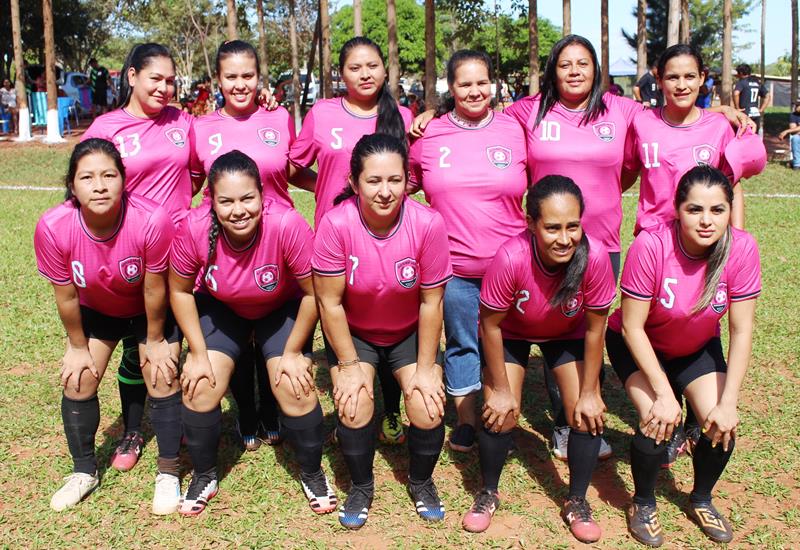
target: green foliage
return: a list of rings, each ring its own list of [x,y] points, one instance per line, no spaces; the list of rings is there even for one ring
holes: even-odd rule
[[[791,56],[788,52],[781,56],[772,64],[768,64],[765,68],[767,74],[777,76],[790,76],[791,70]]]

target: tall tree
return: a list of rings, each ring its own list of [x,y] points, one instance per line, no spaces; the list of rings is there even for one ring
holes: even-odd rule
[[[352,4],[353,10],[353,26],[354,36],[363,36],[362,23],[362,0],[353,0]]]
[[[766,69],[765,56],[765,43],[766,21],[766,0],[761,0],[762,13],[761,14],[761,22],[760,45],[760,58],[761,80],[762,84],[765,84]]]
[[[680,3],[681,5],[681,0],[669,0],[668,11],[667,47],[671,46],[678,43],[679,39]]]
[[[679,35],[681,43],[688,44],[690,39],[690,23],[689,0],[680,0],[681,15],[680,18],[680,30]]]
[[[791,70],[790,101],[795,102],[798,97],[798,0],[791,0],[791,22],[792,26],[791,39],[792,43],[791,50]]]
[[[539,36],[538,23],[537,0],[528,0],[528,24],[529,46],[529,95],[532,96],[539,92],[539,74],[540,70],[539,59]],[[570,1],[566,0],[565,15]],[[565,22],[570,18],[565,17]]]
[[[206,69],[206,74],[210,76],[213,75],[208,50],[208,35],[211,24],[211,20],[207,17],[201,25],[200,16],[194,14],[194,5],[192,0],[186,0],[186,3],[190,20],[197,30],[204,58]],[[215,79],[211,78],[211,82],[212,92],[215,92],[216,88]]]
[[[263,4],[263,0],[256,0],[256,5],[258,32],[258,49],[260,61],[259,71],[260,70],[262,82],[265,87],[269,87],[269,66],[267,62],[267,40],[265,26]],[[290,36],[292,32],[290,28]]]
[[[431,109],[436,107],[437,100],[435,87],[437,78],[436,63],[436,41],[435,18],[435,9],[434,0],[425,0],[425,62],[424,81],[425,103],[427,109]]]
[[[25,82],[25,71],[20,69],[24,64],[22,45],[20,17],[19,0],[10,0],[10,4],[12,35],[14,55],[14,62],[17,69],[15,86],[17,98],[17,104],[19,112],[18,135],[18,141],[27,141],[31,139],[30,115],[28,106]]]
[[[636,36],[637,66],[637,78],[641,78],[649,69],[647,54],[647,29],[646,22],[647,0],[638,0],[637,13],[637,32]]]
[[[722,105],[731,105],[733,84],[732,79],[732,0],[724,0],[723,9],[723,44],[721,86],[720,100]]]
[[[564,36],[571,34],[571,4],[570,0],[562,0],[562,31]]]
[[[45,59],[45,66],[47,97],[47,133],[45,141],[51,143],[64,141],[59,132],[57,96],[56,71],[55,69],[56,59],[54,45],[54,32],[53,23],[52,0],[42,0],[43,19],[44,25]]]
[[[609,67],[609,38],[608,5],[608,0],[601,0],[601,66],[602,84],[603,90],[608,90],[610,84]]]
[[[321,32],[321,80],[323,95],[322,97],[327,98],[333,97],[331,62],[331,37],[330,18],[328,0],[319,0],[319,4]]]
[[[299,56],[297,34],[297,24],[295,0],[289,0],[289,26],[291,57],[293,108],[293,113],[296,131],[299,132],[301,127],[300,98],[300,81]],[[311,69],[309,66],[309,73]]]
[[[238,19],[235,0],[226,0],[227,12],[227,34],[228,40],[234,40],[238,39]]]
[[[387,41],[388,43],[388,67],[389,85],[391,92],[395,98],[399,98],[399,86],[400,70],[398,44],[397,29],[397,14],[395,0],[386,0]]]

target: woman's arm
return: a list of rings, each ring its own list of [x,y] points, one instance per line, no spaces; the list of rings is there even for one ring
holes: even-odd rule
[[[520,405],[513,393],[507,375],[503,350],[503,339],[500,324],[507,315],[506,311],[496,311],[480,305],[480,325],[483,349],[486,362],[486,374],[484,382],[487,387],[487,397],[483,409],[482,417],[485,425],[491,431],[498,432],[502,430],[508,415],[512,413],[515,422],[519,415]]]
[[[288,181],[296,187],[312,192],[315,192],[316,186],[317,173],[308,168],[299,167],[290,162],[287,162],[287,167]]]
[[[53,284],[57,309],[63,325],[67,334],[67,348],[62,360],[61,373],[61,385],[66,388],[72,378],[75,391],[80,391],[80,379],[82,371],[88,369],[96,379],[99,375],[89,350],[88,341],[83,330],[81,318],[79,296],[74,284],[70,283],[66,285],[59,285]]]
[[[306,277],[297,281],[303,293],[296,320],[287,340],[275,374],[275,385],[279,385],[283,374],[287,376],[297,399],[300,399],[300,390],[307,396],[314,388],[314,383],[311,371],[312,362],[303,355],[303,347],[313,333],[314,329],[319,318],[315,298],[312,277]]]
[[[147,334],[144,354],[140,359],[140,366],[144,367],[145,363],[150,363],[152,367],[150,383],[155,387],[158,373],[160,371],[167,385],[171,385],[173,379],[177,377],[177,369],[176,364],[178,359],[171,356],[169,343],[165,340],[164,333],[168,298],[167,291],[167,271],[159,273],[146,272],[144,278],[144,302],[147,321]]]
[[[420,290],[420,305],[418,327],[418,350],[416,370],[406,389],[406,395],[409,399],[416,389],[422,395],[428,414],[431,419],[444,416],[445,395],[442,379],[436,375],[435,363],[440,341],[443,321],[443,306],[444,286]]]
[[[731,225],[737,229],[744,230],[745,222],[745,212],[744,195],[742,181],[739,181],[734,187],[734,197],[731,214]]]
[[[606,408],[601,396],[599,378],[603,363],[603,355],[608,308],[604,310],[585,310],[585,315],[587,326],[585,337],[583,367],[580,373],[580,391],[574,414],[576,426],[581,428],[582,416],[586,418],[589,430],[593,434],[602,433],[605,421],[604,414]]]

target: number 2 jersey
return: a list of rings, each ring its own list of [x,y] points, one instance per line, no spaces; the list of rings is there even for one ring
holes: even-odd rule
[[[40,219],[35,229],[34,244],[39,272],[54,284],[62,286],[73,284],[77,290],[80,304],[105,315],[121,318],[130,318],[144,313],[143,281],[145,272],[160,273],[167,270],[171,238],[174,233],[174,227],[166,211],[148,199],[126,193],[123,198],[122,212],[116,228],[110,236],[99,238],[92,234],[85,223],[80,209],[69,200],[48,210]]]
[[[621,279],[621,292],[631,298],[650,302],[650,310],[644,327],[653,349],[667,359],[687,356],[697,351],[712,338],[719,335],[719,321],[727,311],[731,303],[756,298],[761,290],[760,257],[755,239],[747,232],[732,228],[732,240],[730,254],[710,305],[696,313],[691,312],[703,292],[707,258],[694,258],[684,251],[678,234],[679,228],[676,221],[643,230],[636,238],[628,251]],[[610,316],[608,325],[611,330],[622,333],[622,310],[618,309]]]
[[[447,236],[443,220],[439,214],[410,198],[404,198],[397,223],[386,236],[375,235],[369,229],[361,216],[357,196],[344,201],[325,216],[316,232],[312,265],[316,276],[345,276],[345,288],[342,300],[351,333],[378,346],[388,346],[400,342],[415,330],[419,321],[420,290],[444,285],[452,276]]]
[[[173,270],[182,277],[195,280],[200,273],[203,277],[196,291],[209,294],[227,306],[242,318],[253,320],[262,318],[300,294],[297,280],[310,277],[313,233],[303,218],[292,208],[273,200],[267,200],[263,206],[260,226],[249,244],[238,248],[227,240],[224,230],[220,227],[213,258],[209,261],[209,229],[211,224],[210,209],[207,204],[193,208],[178,230],[172,245],[170,264]]]

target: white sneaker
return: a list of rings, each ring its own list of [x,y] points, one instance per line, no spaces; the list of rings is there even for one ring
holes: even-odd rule
[[[93,491],[99,484],[99,478],[96,472],[94,475],[83,473],[74,473],[64,478],[66,483],[51,497],[50,506],[54,511],[61,511],[74,506]]]
[[[605,460],[611,457],[613,453],[612,447],[611,446],[604,437],[601,437],[601,441],[600,448],[598,454],[598,460]]]
[[[180,481],[178,477],[170,474],[160,473],[156,476],[154,496],[152,503],[152,513],[156,515],[167,515],[176,512],[180,501]]]
[[[560,460],[564,461],[568,461],[568,445],[570,430],[570,426],[564,427],[555,427],[551,439],[551,443],[554,456]],[[598,456],[598,460],[605,460],[611,457],[613,453],[612,447],[602,435]]]

